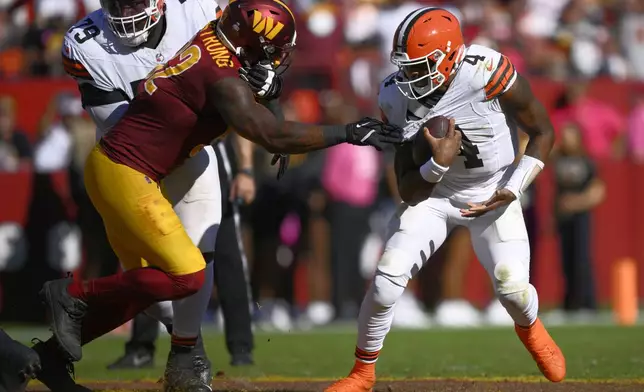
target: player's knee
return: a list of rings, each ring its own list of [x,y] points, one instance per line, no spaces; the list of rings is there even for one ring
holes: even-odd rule
[[[173,299],[180,299],[194,294],[198,292],[203,285],[206,277],[205,270],[201,270],[194,273],[178,276],[171,276],[173,283]]]
[[[405,288],[405,287],[398,284],[395,277],[391,277],[378,272],[377,272],[373,282],[374,303],[383,306],[393,306],[403,293]]]
[[[531,291],[530,292],[529,273],[524,262],[501,262],[495,266],[494,273],[496,293],[500,301],[506,308],[509,306],[523,308],[529,303]]]
[[[415,264],[407,252],[397,249],[388,249],[384,253],[379,262],[373,284],[376,303],[385,306],[393,305],[402,294],[412,274],[410,270],[414,268]]]

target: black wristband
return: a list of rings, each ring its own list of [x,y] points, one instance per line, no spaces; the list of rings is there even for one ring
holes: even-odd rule
[[[242,174],[246,175],[250,177],[254,177],[254,172],[252,168],[243,168],[238,171],[238,174]]]
[[[343,143],[347,141],[347,134],[346,125],[330,125],[328,126],[323,126],[322,128],[326,146],[328,147]]]

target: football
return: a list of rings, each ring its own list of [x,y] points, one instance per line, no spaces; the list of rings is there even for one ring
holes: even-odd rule
[[[419,131],[415,135],[413,143],[413,160],[416,165],[420,166],[427,162],[432,156],[432,151],[431,146],[424,136],[423,131],[425,127],[429,129],[430,134],[436,138],[441,138],[445,136],[449,128],[450,122],[448,118],[443,116],[437,116],[431,118],[422,125]]]

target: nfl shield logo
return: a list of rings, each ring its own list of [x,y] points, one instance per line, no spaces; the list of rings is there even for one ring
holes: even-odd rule
[[[159,64],[160,63],[164,61],[164,57],[163,54],[159,53],[157,53],[156,56],[156,60]]]

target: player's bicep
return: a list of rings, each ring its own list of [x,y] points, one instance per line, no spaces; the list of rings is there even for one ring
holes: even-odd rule
[[[273,114],[265,107],[257,103],[252,92],[242,80],[234,77],[230,77],[219,80],[210,87],[209,92],[210,98],[226,123],[243,137],[255,143],[265,146],[268,144],[267,138],[278,128],[277,120]]]
[[[509,59],[505,55],[501,55],[487,82],[484,87],[486,99],[491,100],[499,97],[508,91],[515,82],[518,75],[515,68]]]
[[[506,115],[520,126],[522,130],[530,135],[537,133],[551,133],[553,128],[548,114],[546,109],[534,95],[527,79],[517,73],[516,80],[506,93],[499,98],[499,101],[503,110]]]

